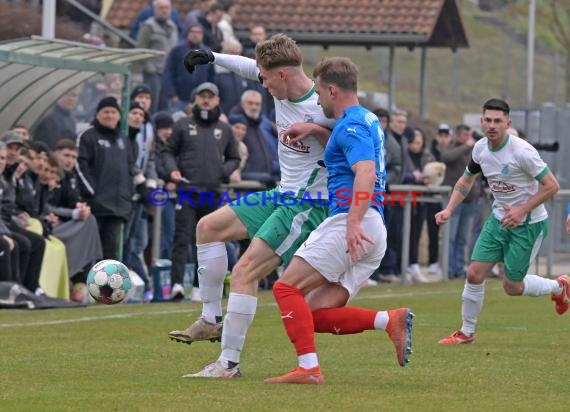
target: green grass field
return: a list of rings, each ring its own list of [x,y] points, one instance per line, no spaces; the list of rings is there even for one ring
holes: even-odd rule
[[[225,381],[181,379],[182,374],[196,371],[217,358],[220,344],[201,341],[190,346],[169,341],[166,334],[169,330],[185,326],[199,314],[200,305],[196,303],[105,306],[94,306],[78,309],[38,311],[0,310],[0,362],[2,373],[0,380],[0,411],[78,411],[82,410],[133,411],[440,411],[448,410],[531,411],[567,411],[570,398],[568,356],[570,345],[570,314],[558,316],[548,298],[513,298],[505,295],[497,281],[488,281],[486,300],[475,344],[452,347],[440,347],[436,341],[460,325],[461,281],[409,286],[383,286],[364,289],[353,305],[371,308],[411,307],[416,314],[412,361],[405,369],[397,365],[392,345],[383,331],[347,336],[317,335],[317,345],[326,383],[320,387],[263,384],[262,379],[286,372],[296,366],[296,357],[283,329],[272,295],[266,292],[260,294],[260,305],[242,357],[243,378]]]

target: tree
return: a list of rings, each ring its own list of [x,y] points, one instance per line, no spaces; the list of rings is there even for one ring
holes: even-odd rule
[[[550,25],[551,32],[554,38],[559,45],[559,48],[565,56],[565,98],[566,102],[570,102],[570,0],[549,0],[549,2],[552,25]]]

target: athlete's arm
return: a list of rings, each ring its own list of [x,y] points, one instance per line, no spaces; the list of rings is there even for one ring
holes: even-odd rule
[[[518,205],[508,208],[507,212],[503,218],[502,223],[504,227],[515,227],[524,221],[526,215],[556,194],[560,188],[558,181],[550,171],[539,181],[541,186],[536,194],[530,197],[524,205]]]
[[[459,178],[454,187],[448,204],[445,209],[435,214],[435,219],[437,224],[442,224],[447,222],[450,217],[457,206],[462,203],[465,198],[469,193],[473,185],[476,178],[476,174],[469,174],[466,172]]]
[[[213,53],[214,57],[214,64],[218,65],[227,69],[245,78],[255,80],[259,80],[258,76],[259,70],[256,64],[255,60],[243,56],[235,55],[231,55],[219,53]]]
[[[375,162],[371,160],[362,160],[353,164],[351,168],[355,174],[352,196],[352,202],[347,217],[347,231],[346,235],[348,251],[353,261],[357,261],[367,250],[365,242],[374,243],[365,233],[361,225],[362,220],[367,211],[370,206],[370,202],[374,189],[374,185],[376,178]]]
[[[326,146],[332,130],[314,123],[295,123],[287,129],[283,131],[284,136],[289,137],[290,141],[293,143],[303,140],[312,135],[316,138],[323,147]]]

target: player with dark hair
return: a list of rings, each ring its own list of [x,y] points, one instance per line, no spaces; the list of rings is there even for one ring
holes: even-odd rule
[[[561,315],[567,311],[570,304],[570,277],[565,275],[553,280],[526,273],[548,231],[548,216],[544,203],[560,190],[558,182],[534,147],[520,138],[506,133],[511,125],[509,104],[499,99],[491,99],[484,103],[481,125],[486,136],[475,143],[470,161],[464,173],[456,183],[447,207],[436,215],[437,224],[446,223],[455,209],[469,193],[477,174],[482,173],[487,180],[495,200],[490,214],[478,238],[473,251],[462,296],[462,327],[438,342],[443,345],[451,345],[475,342],[474,334],[478,318],[483,306],[485,278],[497,262],[504,262],[505,274],[502,287],[509,296],[534,296],[551,295],[557,313]]]

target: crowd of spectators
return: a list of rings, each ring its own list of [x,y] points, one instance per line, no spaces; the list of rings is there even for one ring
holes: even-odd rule
[[[86,298],[84,284],[88,269],[99,259],[122,259],[145,283],[143,301],[152,300],[152,283],[150,278],[153,210],[148,205],[148,191],[161,186],[169,192],[171,198],[161,209],[160,253],[155,258],[172,260],[172,298],[184,298],[182,280],[187,262],[196,262],[195,231],[197,220],[213,208],[181,207],[176,202],[176,189],[194,187],[216,192],[221,184],[253,181],[265,188],[275,186],[280,178],[273,98],[260,83],[245,79],[214,65],[198,66],[191,76],[181,63],[185,54],[194,48],[253,57],[255,45],[267,37],[263,26],[252,25],[248,39],[242,44],[235,37],[230,22],[236,6],[231,2],[204,1],[186,16],[180,16],[168,0],[153,0],[135,17],[130,32],[138,47],[163,51],[165,56],[146,61],[136,68],[144,82],[132,85],[128,114],[120,107],[122,83],[121,76],[109,74],[68,91],[30,130],[24,125],[15,125],[3,134],[0,143],[0,279],[18,282],[35,293],[82,301]],[[399,184],[425,185],[433,183],[424,171],[428,163],[441,162],[447,167],[444,183],[452,185],[463,171],[474,142],[473,135],[467,125],[456,126],[454,134],[448,125],[440,125],[435,139],[429,142],[423,130],[409,126],[405,111],[375,109],[385,131],[385,155],[389,186]],[[414,281],[423,282],[440,270],[439,231],[433,216],[442,207],[443,197],[439,201],[413,208],[410,237],[409,273]],[[483,190],[479,184],[450,221],[451,233],[449,278],[465,277],[464,265],[481,224]],[[388,247],[385,258],[370,282],[400,282],[401,270],[403,208],[397,204],[387,204],[385,213],[388,232]],[[420,265],[420,238],[426,221],[428,236],[427,277]],[[238,254],[247,244],[230,243],[227,247]],[[121,115],[127,119],[128,129],[124,134],[120,126]],[[199,290],[198,275],[194,273],[194,290]]]

